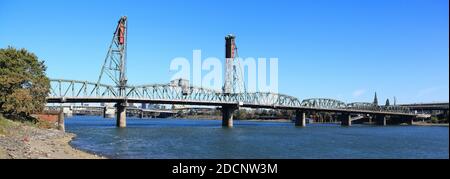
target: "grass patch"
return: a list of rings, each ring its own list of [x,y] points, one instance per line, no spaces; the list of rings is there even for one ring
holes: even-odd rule
[[[8,131],[8,129],[9,129],[13,126],[13,122],[3,117],[4,116],[0,114],[0,135],[6,135]]]
[[[52,123],[47,121],[36,120],[34,121],[21,121],[21,123],[27,126],[34,127],[42,129],[54,129],[58,127],[56,125]]]
[[[8,157],[6,153],[2,147],[0,147],[0,159],[7,159]]]
[[[46,121],[39,121],[34,125],[37,127],[43,129],[57,129],[57,125],[56,125],[53,123]]]
[[[34,121],[26,120],[12,120],[5,118],[1,113],[0,116],[0,135],[7,135],[9,130],[10,131],[14,130],[16,129],[12,129],[17,126],[22,125],[44,129],[56,129],[57,127],[56,125],[52,123],[47,121],[33,120]]]

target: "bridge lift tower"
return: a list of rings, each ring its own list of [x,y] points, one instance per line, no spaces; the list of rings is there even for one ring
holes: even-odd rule
[[[230,34],[225,37],[225,62],[226,66],[225,67],[225,82],[223,88],[223,92],[226,96],[227,95],[238,93],[244,93],[246,92],[245,85],[243,79],[243,72],[238,58],[238,53],[235,41],[236,37],[235,35]]]
[[[126,95],[127,79],[126,74],[127,42],[127,16],[122,16],[119,21],[114,32],[112,41],[110,44],[108,52],[105,59],[97,82],[97,87],[101,84],[103,80],[109,80],[104,83],[111,83],[111,81],[115,84],[118,89],[118,94],[115,95],[124,99],[116,104],[116,118],[118,127],[126,127],[126,109],[128,105]],[[230,34],[225,37],[226,45],[225,55],[226,59],[225,80],[223,88],[223,94],[227,96],[239,95],[239,93],[246,93],[245,85],[242,79],[243,74],[242,73],[241,67],[237,58],[237,48],[235,42],[235,36]],[[223,126],[232,127],[233,125],[233,112],[238,108],[237,104],[232,106],[222,106],[223,120]],[[102,77],[107,76],[107,79]]]
[[[239,93],[246,93],[245,85],[243,79],[243,75],[241,66],[238,58],[238,54],[236,45],[235,41],[236,37],[230,34],[225,37],[225,78],[225,82],[223,88],[223,95],[228,96],[239,95]],[[233,115],[234,111],[240,107],[236,104],[237,105],[222,106],[222,126],[227,127],[233,127]]]
[[[124,100],[116,104],[117,114],[117,127],[126,127],[126,106],[127,108],[126,93],[127,80],[126,73],[126,61],[127,53],[126,55],[127,47],[127,17],[123,15],[120,19],[114,32],[113,38],[111,43],[99,76],[97,83],[99,86],[102,80],[102,78],[106,73],[107,78],[106,80],[112,81],[118,89],[119,94],[116,96],[123,97]]]

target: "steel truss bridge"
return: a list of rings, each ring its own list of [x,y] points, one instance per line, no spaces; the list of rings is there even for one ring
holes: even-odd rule
[[[229,35],[225,37],[226,45],[226,73],[225,83],[222,91],[213,90],[200,87],[194,87],[180,81],[179,83],[144,85],[140,86],[131,86],[127,84],[126,69],[127,31],[127,17],[121,17],[114,32],[114,35],[112,40],[97,82],[93,82],[59,79],[54,79],[50,80],[51,86],[50,94],[47,98],[47,103],[116,103],[117,115],[117,126],[122,127],[126,127],[126,109],[129,103],[177,104],[184,105],[194,105],[217,106],[222,108],[223,126],[233,127],[233,112],[240,107],[296,110],[296,124],[303,126],[305,125],[305,111],[332,112],[336,112],[348,118],[341,120],[347,125],[351,124],[350,114],[370,114],[383,117],[387,115],[409,117],[415,116],[411,112],[408,107],[396,106],[380,106],[369,103],[352,103],[348,104],[334,99],[319,98],[302,100],[288,95],[260,92],[252,93],[236,90],[242,88],[241,72],[236,71],[238,65],[237,50],[235,42],[235,36]],[[102,83],[102,77],[109,77],[109,80],[115,85],[110,85]]]
[[[225,94],[220,91],[197,87],[186,87],[170,84],[160,84],[137,86],[126,86],[124,96],[119,95],[119,89],[114,86],[84,81],[56,79],[51,79],[51,85],[50,94],[46,101],[50,103],[118,103],[126,101],[132,103],[178,104],[185,105],[198,105],[217,106],[236,105],[241,107],[300,110],[359,113],[370,114],[413,115],[408,107],[396,106],[377,106],[370,103],[351,103],[347,104],[341,101],[333,99],[319,98],[300,100],[297,98],[287,95],[271,93],[243,93]]]

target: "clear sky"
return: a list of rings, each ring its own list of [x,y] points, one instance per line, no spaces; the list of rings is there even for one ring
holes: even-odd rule
[[[62,1],[34,0],[0,0],[0,48],[10,46],[29,49],[48,65],[47,73],[50,78],[57,78],[96,81],[118,19],[125,14],[129,19],[128,44],[128,76],[130,84],[168,83],[173,73],[168,70],[172,59],[179,56],[192,58],[192,50],[201,48],[203,57],[224,57],[224,35],[231,33],[237,36],[240,57],[279,57],[279,91],[302,99],[316,97],[334,98],[347,102],[361,101],[372,102],[375,90],[382,104],[388,98],[396,96],[399,103],[449,101],[449,8],[448,0],[271,0],[163,0],[159,1],[73,0]]]

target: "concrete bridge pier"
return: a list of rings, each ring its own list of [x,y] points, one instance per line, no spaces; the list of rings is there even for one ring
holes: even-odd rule
[[[121,103],[117,103],[116,106],[116,126],[120,128],[125,128],[126,126],[126,111],[127,103],[125,102]]]
[[[140,119],[144,118],[144,111],[142,110],[141,111],[140,109],[139,116]]]
[[[65,132],[65,120],[64,122],[65,115],[63,110],[61,110],[58,116],[58,130],[60,130],[64,132]]]
[[[377,125],[386,126],[387,124],[387,119],[386,115],[376,115],[375,117],[376,123]]]
[[[296,113],[295,122],[295,126],[302,127],[306,127],[306,113],[305,111],[297,110]]]
[[[371,115],[372,116],[368,116],[368,123],[371,124],[373,123],[373,116]]]
[[[233,120],[234,116],[233,113],[239,108],[235,106],[222,106],[222,126],[225,127],[232,128],[233,126]]]
[[[413,125],[414,123],[415,118],[413,117],[404,117],[407,119],[405,119],[407,124],[409,125]]]
[[[116,109],[111,106],[112,107],[106,106],[104,108],[103,114],[103,118],[114,118],[115,112],[116,114]]]
[[[352,125],[352,121],[351,116],[349,113],[343,113],[339,116],[341,123],[341,125],[344,126],[350,126]]]

